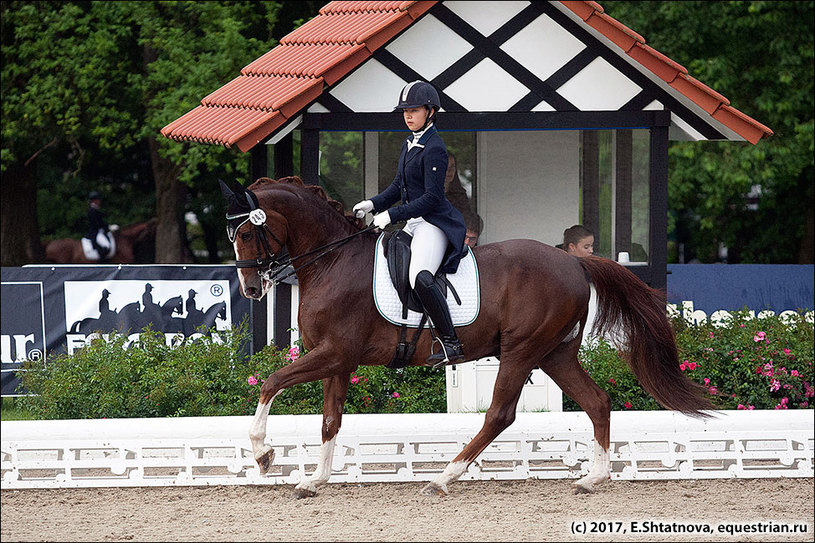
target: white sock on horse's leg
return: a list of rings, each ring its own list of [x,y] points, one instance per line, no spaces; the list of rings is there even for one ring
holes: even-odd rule
[[[337,437],[336,434],[333,438],[321,444],[318,463],[314,472],[310,477],[303,477],[299,484],[294,488],[316,493],[317,489],[328,481],[332,472],[333,454]]]
[[[452,461],[444,468],[446,469],[422,490],[426,491],[435,488],[447,495],[448,493],[447,484],[448,484],[458,479],[462,474],[466,472],[469,462],[463,461]]]
[[[608,480],[610,472],[610,459],[609,450],[604,448],[594,438],[594,458],[590,472],[585,476],[574,483],[574,485],[580,492],[594,492],[594,485],[603,483]]]
[[[255,460],[261,457],[272,448],[270,445],[264,445],[264,441],[266,436],[266,429],[269,412],[272,402],[277,394],[276,394],[265,404],[259,403],[250,428],[249,436]]]

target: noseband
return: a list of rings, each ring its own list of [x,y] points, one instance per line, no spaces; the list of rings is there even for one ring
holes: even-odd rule
[[[246,197],[250,208],[249,212],[233,215],[226,214],[227,224],[227,233],[230,240],[234,245],[237,237],[237,232],[247,221],[252,223],[256,231],[255,241],[258,256],[254,259],[237,260],[235,264],[237,268],[257,268],[260,276],[271,283],[276,284],[294,274],[296,269],[278,279],[279,275],[296,260],[323,250],[323,252],[304,264],[299,269],[308,266],[339,247],[354,237],[374,229],[373,224],[355,233],[312,250],[293,258],[288,255],[284,243],[277,238],[266,223],[266,213],[258,207],[248,191]],[[271,249],[266,234],[268,234],[280,247],[279,253],[274,253]],[[236,226],[231,226],[240,219],[244,219]]]

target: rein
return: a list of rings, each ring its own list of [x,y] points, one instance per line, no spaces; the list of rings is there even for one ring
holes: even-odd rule
[[[373,224],[361,230],[343,238],[331,242],[293,258],[290,257],[285,261],[277,263],[279,267],[277,272],[270,276],[271,271],[271,264],[268,270],[258,273],[264,278],[275,284],[280,282],[294,274],[300,269],[302,269],[316,262],[323,257],[342,246],[353,238],[376,228]],[[277,278],[289,265],[293,265],[294,261],[322,250],[325,250],[314,258],[294,269],[282,277]]]
[[[372,224],[359,231],[306,252],[295,257],[281,254],[285,245],[272,233],[265,221],[266,217],[265,213],[259,208],[248,214],[249,219],[257,230],[256,242],[258,257],[254,259],[236,261],[236,268],[258,268],[258,273],[263,279],[275,284],[279,283],[302,269],[318,261],[323,257],[337,249],[355,237],[377,228]],[[314,254],[323,251],[312,259],[299,266],[283,276],[278,278],[290,265],[294,266],[295,261]],[[281,248],[281,253],[275,255],[270,248],[265,233],[268,233]]]

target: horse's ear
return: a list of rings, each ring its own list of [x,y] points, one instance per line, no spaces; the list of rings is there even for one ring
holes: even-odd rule
[[[224,181],[219,178],[218,180],[220,185],[222,194],[225,199],[229,200],[235,197],[234,193],[228,186]]]

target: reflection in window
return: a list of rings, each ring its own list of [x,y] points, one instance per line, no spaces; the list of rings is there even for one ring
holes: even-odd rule
[[[325,131],[320,133],[320,146],[319,183],[326,191],[330,197],[343,203],[346,211],[350,211],[354,204],[363,199],[364,166],[363,136],[362,132],[329,132]]]
[[[649,130],[597,130],[581,132],[580,167],[580,213],[582,224],[595,233],[594,253],[599,256],[616,259],[620,252],[629,252],[631,262],[648,262],[650,229],[649,156]]]

